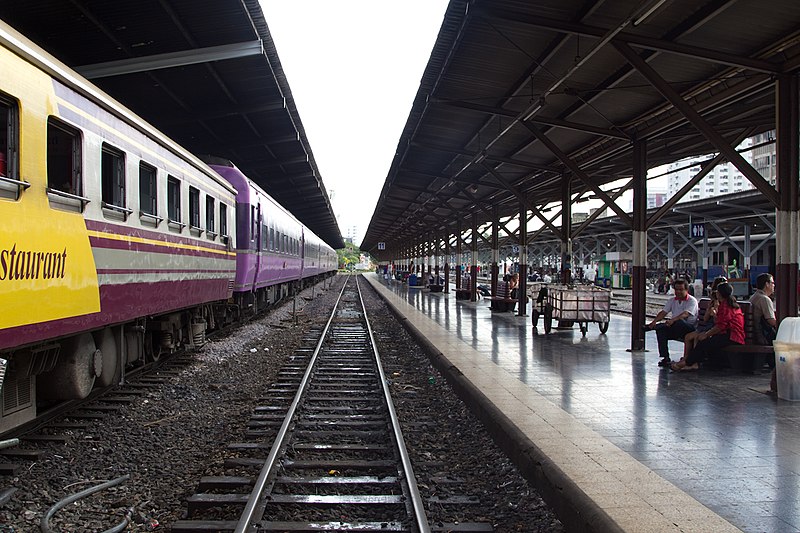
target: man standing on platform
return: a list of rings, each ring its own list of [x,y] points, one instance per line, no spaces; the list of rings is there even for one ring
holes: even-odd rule
[[[668,340],[682,340],[687,333],[694,331],[697,319],[698,309],[698,300],[689,294],[686,279],[676,279],[673,285],[675,295],[665,302],[664,306],[652,322],[645,326],[645,330],[656,330],[660,360],[658,366],[662,367],[669,367],[671,363],[668,347]],[[658,322],[666,318],[662,324]]]

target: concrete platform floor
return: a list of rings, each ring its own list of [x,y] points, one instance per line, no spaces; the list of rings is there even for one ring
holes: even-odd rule
[[[577,327],[545,334],[542,325],[534,330],[530,318],[491,312],[486,301],[456,301],[455,294],[432,293],[367,273],[366,278],[401,315],[472,384],[531,442],[533,451],[569,480],[563,492],[588,499],[602,511],[607,528],[644,532],[711,531],[784,532],[800,531],[800,403],[780,400],[763,392],[768,388],[769,374],[746,375],[728,370],[704,370],[692,373],[675,373],[658,368],[654,334],[648,334],[648,352],[629,353],[631,318],[613,313],[607,334],[601,334],[594,323],[584,338]],[[680,355],[683,344],[671,341],[671,353]]]

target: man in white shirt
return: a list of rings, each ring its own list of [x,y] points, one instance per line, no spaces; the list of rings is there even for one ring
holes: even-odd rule
[[[753,320],[753,336],[756,344],[761,345],[770,345],[773,339],[769,339],[764,336],[764,329],[761,321],[764,320],[769,327],[776,329],[777,325],[774,304],[771,297],[774,292],[775,285],[773,276],[768,273],[762,273],[757,277],[756,284],[756,290],[749,300],[751,305]]]
[[[689,294],[686,279],[676,279],[673,285],[675,295],[665,302],[664,306],[652,322],[645,326],[645,330],[656,330],[659,352],[661,361],[657,364],[661,367],[668,367],[672,362],[669,355],[668,340],[682,340],[687,333],[694,331],[698,313],[698,304],[697,299]],[[663,319],[664,323],[658,323]]]

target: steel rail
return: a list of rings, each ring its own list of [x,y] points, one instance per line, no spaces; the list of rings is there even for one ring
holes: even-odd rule
[[[259,502],[258,496],[262,493],[275,466],[289,431],[289,427],[294,421],[296,410],[309,383],[315,364],[333,320],[336,315],[338,307],[348,283],[349,278],[343,285],[332,311],[321,334],[315,349],[309,361],[308,365],[291,404],[288,409],[287,414],[275,438],[273,445],[256,481],[235,529],[235,533],[244,533],[257,530],[256,525],[251,523],[253,515]]]
[[[357,277],[356,284],[363,313],[378,372],[392,427],[395,443],[399,452],[408,488],[417,528],[420,533],[430,533],[431,529],[428,522],[423,503],[416,481],[411,462],[405,443],[387,383],[386,377],[382,367],[381,360],[370,323]]]

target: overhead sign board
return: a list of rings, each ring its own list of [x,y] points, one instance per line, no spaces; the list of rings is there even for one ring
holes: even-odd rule
[[[691,223],[690,228],[690,238],[696,239],[697,238],[703,238],[705,234],[705,227],[704,223]]]

